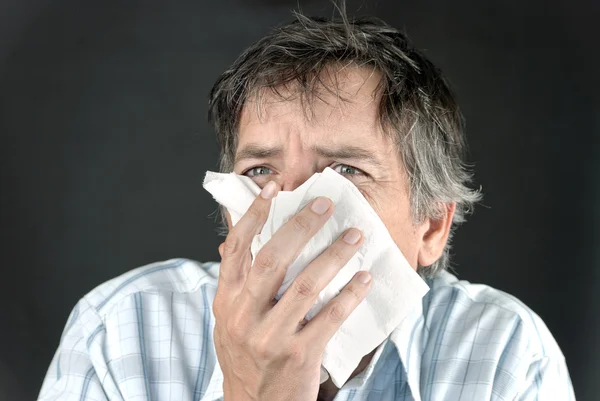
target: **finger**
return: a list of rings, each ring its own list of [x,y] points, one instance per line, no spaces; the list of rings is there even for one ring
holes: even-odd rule
[[[371,285],[371,277],[369,273],[365,271],[359,271],[353,278],[336,297],[331,300],[298,334],[305,341],[323,349],[342,324],[348,317],[365,298]]]
[[[311,202],[281,227],[262,248],[256,256],[245,283],[243,294],[251,298],[249,302],[262,306],[265,311],[269,300],[275,296],[283,280],[287,268],[297,257],[301,251],[332,214],[334,207],[330,199],[320,196]]]
[[[314,260],[297,276],[292,284],[281,298],[277,305],[270,313],[274,316],[274,320],[280,322],[283,327],[290,327],[304,317],[313,305],[318,295],[331,281],[348,262],[358,250],[364,241],[359,230],[349,229],[344,233],[318,257]]]
[[[219,287],[237,288],[239,291],[243,286],[251,258],[249,253],[249,249],[254,236],[258,234],[264,225],[268,216],[272,198],[277,194],[279,188],[276,182],[272,181],[267,184],[235,226],[231,227],[222,248],[222,260],[219,275]]]

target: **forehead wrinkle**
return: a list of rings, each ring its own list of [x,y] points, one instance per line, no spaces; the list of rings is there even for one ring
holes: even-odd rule
[[[275,119],[268,123],[257,121],[256,120],[246,124],[246,128],[253,125],[255,126],[244,131],[243,138],[234,156],[234,163],[236,164],[243,160],[250,159],[267,159],[282,158],[286,152],[292,148],[307,148],[302,133],[302,129],[297,126],[292,115],[291,119]]]

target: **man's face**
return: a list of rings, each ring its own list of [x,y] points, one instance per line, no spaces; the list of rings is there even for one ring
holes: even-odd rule
[[[314,174],[330,167],[354,183],[383,221],[395,242],[413,268],[428,261],[423,258],[423,248],[427,248],[427,231],[432,228],[429,220],[417,225],[413,223],[410,207],[407,175],[394,144],[383,134],[377,118],[378,101],[375,91],[381,76],[369,69],[349,68],[337,74],[340,99],[333,93],[322,91],[319,98],[315,97],[307,113],[298,96],[293,100],[283,100],[266,90],[260,102],[260,107],[252,100],[247,103],[243,110],[239,127],[239,142],[235,158],[234,173],[251,177],[261,188],[273,179],[285,191],[292,191]]]

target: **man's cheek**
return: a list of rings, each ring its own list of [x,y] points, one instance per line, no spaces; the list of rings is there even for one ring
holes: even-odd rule
[[[378,215],[384,222],[387,217],[389,205],[395,201],[390,198],[386,199],[382,194],[371,188],[365,187],[357,187],[361,193],[365,198]],[[388,205],[386,208],[386,204]]]
[[[355,186],[359,191],[365,198],[373,208],[379,215],[379,206],[381,203],[381,199],[380,201],[381,196],[378,196],[376,189],[372,185],[366,184],[356,184]]]

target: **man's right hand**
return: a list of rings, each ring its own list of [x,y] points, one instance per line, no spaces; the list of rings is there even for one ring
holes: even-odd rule
[[[275,182],[270,182],[252,204],[247,212],[233,228],[219,249],[222,258],[218,286],[213,307],[216,320],[214,338],[217,356],[224,376],[224,399],[230,401],[237,400],[316,400],[319,388],[321,360],[326,344],[349,315],[365,297],[370,286],[369,272],[359,272],[306,326],[299,325],[322,289],[329,283],[360,247],[363,238],[357,229],[348,230],[298,275],[290,287],[276,304],[272,302],[283,281],[287,269],[308,242],[332,215],[334,206],[328,198],[317,198],[282,226],[262,248],[252,264],[250,249],[251,241],[261,230],[269,213],[271,201],[279,189]]]

